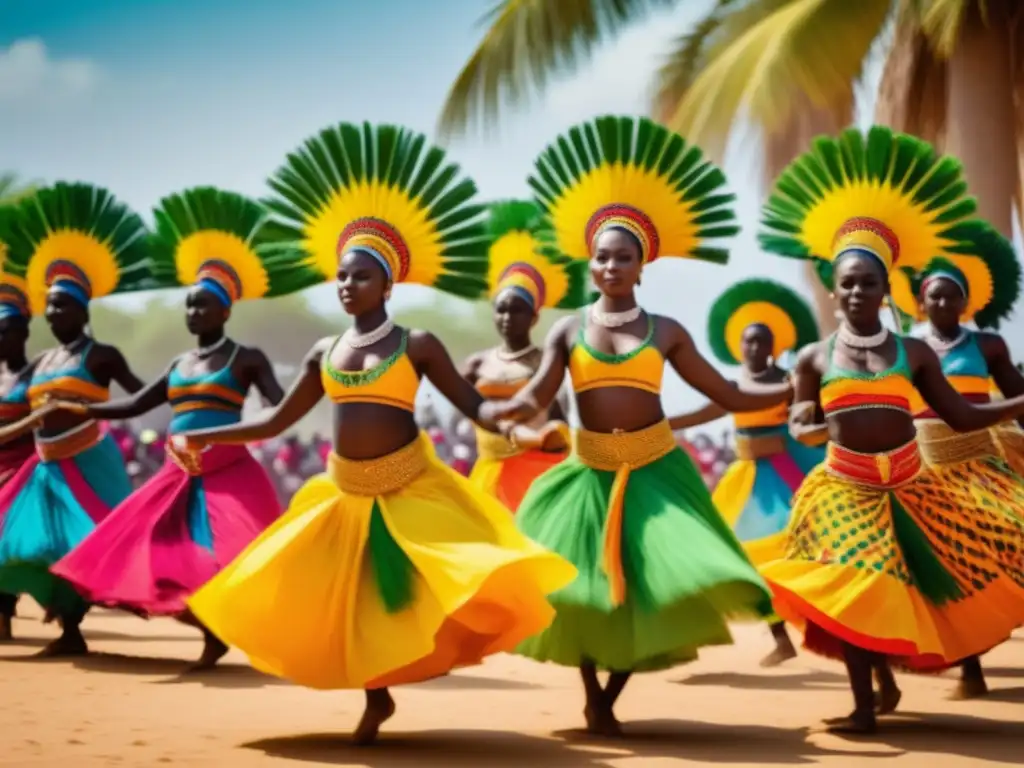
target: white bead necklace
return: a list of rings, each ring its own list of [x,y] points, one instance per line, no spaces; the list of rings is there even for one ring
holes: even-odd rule
[[[937,351],[946,352],[956,347],[967,338],[967,330],[960,326],[959,332],[955,338],[951,340],[947,340],[943,339],[937,335],[933,327],[929,336],[930,346]]]
[[[351,328],[345,331],[341,339],[349,346],[355,349],[365,348],[374,345],[389,335],[394,328],[394,323],[389,317],[380,325],[374,329],[366,333],[360,333]]]
[[[642,311],[641,307],[637,306],[621,312],[605,312],[597,308],[596,304],[590,306],[590,317],[596,324],[606,328],[615,328],[623,326],[636,320],[640,315]]]
[[[227,344],[229,340],[227,336],[222,336],[217,342],[205,347],[197,347],[196,352],[199,357],[206,357]]]
[[[531,344],[526,347],[516,352],[510,352],[500,348],[496,350],[496,355],[498,359],[504,362],[514,362],[527,356],[534,352],[538,349],[535,344]]]
[[[857,334],[844,323],[840,325],[837,333],[838,339],[848,347],[856,349],[872,349],[881,345],[887,340],[890,334],[890,330],[884,327],[877,333],[869,336],[863,336]]]

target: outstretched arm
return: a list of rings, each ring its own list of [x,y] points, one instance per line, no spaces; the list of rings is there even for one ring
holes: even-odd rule
[[[979,333],[979,342],[987,362],[990,374],[1003,397],[1007,399],[1024,395],[1024,376],[1018,368],[1013,363],[1007,344],[1001,336],[993,333]],[[1024,419],[1017,420],[1024,426]]]
[[[115,381],[126,393],[135,394],[144,388],[145,383],[134,374],[120,350],[113,347],[105,347],[102,362],[103,372],[107,381]]]
[[[144,414],[168,402],[167,378],[174,363],[160,378],[143,387],[127,398],[103,403],[81,403],[70,401],[57,402],[58,407],[90,418],[104,420],[117,420],[134,418]]]
[[[488,431],[497,432],[498,428],[495,420],[486,418],[486,414],[480,414],[484,399],[471,383],[457,370],[447,350],[438,338],[429,332],[415,331],[410,334],[409,353],[418,371],[426,378],[451,402],[454,407],[475,423]]]
[[[242,444],[266,439],[277,436],[292,426],[316,406],[323,395],[323,388],[320,376],[320,362],[333,340],[329,338],[320,341],[311,349],[304,360],[298,377],[279,404],[250,421],[228,426],[193,431],[182,434],[191,449],[199,449],[210,444]]]
[[[673,368],[687,384],[701,392],[713,402],[729,413],[743,412],[764,409],[788,400],[792,391],[789,383],[770,385],[735,385],[724,377],[700,354],[689,333],[673,320],[660,318],[658,322],[666,324],[669,337],[668,351],[666,357]]]
[[[726,410],[716,403],[708,403],[698,409],[669,419],[669,424],[672,430],[675,431],[697,427],[716,420],[729,414]]]
[[[266,404],[273,406],[279,405],[284,397],[284,392],[274,372],[272,364],[263,352],[258,349],[248,349],[245,358],[245,371],[247,380],[257,389]]]
[[[996,402],[978,405],[972,404],[955,391],[943,373],[940,362],[935,352],[924,341],[908,338],[904,340],[914,373],[914,384],[925,401],[950,427],[959,432],[966,432],[988,428],[1003,421],[1018,419],[1024,416],[1024,395]]]
[[[57,410],[57,405],[53,403],[47,403],[21,419],[6,425],[0,428],[0,445],[12,442],[26,435],[42,424],[46,417]]]
[[[821,377],[819,359],[821,352],[820,345],[815,344],[801,350],[791,374],[794,388],[794,402],[790,409],[789,422],[789,430],[792,437],[802,443],[810,445],[819,445],[828,440],[828,428],[820,404],[820,391]]]

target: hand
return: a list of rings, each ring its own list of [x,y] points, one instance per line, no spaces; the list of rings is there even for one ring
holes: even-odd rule
[[[533,403],[514,399],[505,401],[486,401],[481,405],[478,418],[483,422],[495,424],[501,421],[526,421],[536,415],[538,407]]]
[[[85,416],[89,415],[90,408],[88,404],[79,402],[72,401],[56,400],[48,403],[47,406],[53,406],[53,410],[61,410],[80,415]]]
[[[541,439],[540,449],[545,452],[559,453],[567,451],[571,444],[571,435],[568,428],[568,425],[561,421],[550,421],[541,428],[539,432]]]
[[[180,455],[185,454],[194,455],[200,453],[208,444],[199,436],[186,433],[171,436],[168,441],[168,447]]]
[[[61,409],[58,401],[45,401],[43,405],[33,411],[29,417],[35,427],[39,427],[46,418]]]

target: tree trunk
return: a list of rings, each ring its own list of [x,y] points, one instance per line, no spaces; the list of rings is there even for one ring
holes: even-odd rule
[[[1010,35],[1012,28],[1009,0],[987,0],[987,23],[982,19],[976,3],[970,3],[966,12],[959,41],[949,61],[948,76],[948,116],[947,151],[962,160],[970,190],[978,199],[979,214],[1006,236],[1012,238],[1013,202],[1017,186],[1017,145]]]

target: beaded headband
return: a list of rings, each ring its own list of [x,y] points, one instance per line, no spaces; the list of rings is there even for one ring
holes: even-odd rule
[[[57,259],[46,266],[45,283],[47,288],[65,293],[73,298],[84,306],[88,306],[92,296],[92,290],[91,283],[83,270],[77,265],[67,260]]]
[[[876,219],[867,217],[853,217],[844,222],[835,235],[833,242],[833,264],[845,255],[856,253],[866,254],[872,256],[879,261],[888,274],[899,260],[900,250],[899,239],[893,231],[882,222]]]
[[[397,229],[381,219],[370,217],[365,217],[353,221],[345,227],[338,241],[338,255],[339,259],[351,251],[363,251],[378,261],[387,274],[389,281],[396,283],[404,282],[408,275],[410,263],[410,254],[408,246]]]
[[[520,262],[511,265],[505,269],[498,281],[494,294],[495,298],[507,291],[512,291],[528,302],[535,312],[545,306],[546,298],[546,292],[545,281],[539,270],[529,264]]]
[[[219,299],[225,306],[230,307],[242,297],[242,283],[236,270],[224,261],[213,259],[202,263],[198,269],[195,284],[207,290]]]
[[[616,203],[602,207],[593,214],[586,225],[586,239],[593,251],[598,237],[605,231],[615,228],[621,228],[631,233],[641,245],[641,263],[650,263],[658,257],[660,242],[657,230],[649,217],[638,209],[628,205]]]
[[[10,277],[0,278],[0,318],[21,317],[27,320],[31,317],[31,312],[28,298],[25,290],[17,285],[12,284]]]

